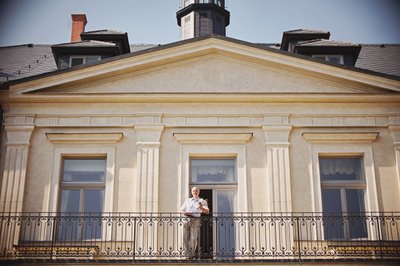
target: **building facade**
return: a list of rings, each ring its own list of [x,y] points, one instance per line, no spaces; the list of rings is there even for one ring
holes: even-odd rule
[[[213,34],[142,51],[109,58],[90,65],[83,65],[11,82],[2,92],[2,106],[4,114],[0,164],[2,175],[0,209],[3,215],[0,229],[2,257],[7,260],[16,258],[53,260],[73,257],[88,260],[114,259],[129,260],[184,260],[181,235],[183,219],[179,212],[181,204],[189,196],[191,187],[200,186],[202,197],[208,200],[212,214],[204,218],[200,258],[209,260],[222,259],[232,261],[283,261],[378,259],[398,260],[400,235],[400,81],[396,77],[320,61],[306,56],[259,46]]]

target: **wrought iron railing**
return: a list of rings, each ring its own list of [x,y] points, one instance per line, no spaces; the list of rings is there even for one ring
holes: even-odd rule
[[[298,213],[215,213],[198,219],[201,224],[199,243],[194,259],[203,260],[230,260],[235,261],[290,260],[373,259],[381,259],[400,260],[400,213],[336,214]],[[133,261],[148,260],[169,261],[186,260],[187,256],[183,243],[183,226],[190,219],[176,213],[15,213],[0,216],[0,262],[6,260],[40,260],[49,261],[66,259],[91,261],[95,262],[105,260],[129,260]]]

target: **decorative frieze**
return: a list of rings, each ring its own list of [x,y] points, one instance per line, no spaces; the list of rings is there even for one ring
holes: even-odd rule
[[[29,115],[7,114],[5,120],[6,124],[13,125],[35,125],[35,127],[131,127],[135,125],[164,125],[168,127],[199,127],[203,126],[212,127],[261,127],[264,125],[289,125],[295,127],[384,127],[396,125],[400,125],[400,115],[394,114],[386,115],[342,114],[344,115],[324,114],[244,114],[181,114],[177,115],[169,114],[148,114],[144,113],[142,114],[100,115],[94,114],[82,116],[78,115],[59,114],[55,115]]]

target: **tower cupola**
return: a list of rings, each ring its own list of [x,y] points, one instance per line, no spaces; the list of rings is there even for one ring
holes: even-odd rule
[[[226,28],[229,24],[230,16],[230,12],[225,9],[225,0],[181,0],[181,9],[177,13],[177,22],[181,29],[181,38],[182,40],[206,35],[215,34],[226,36]]]

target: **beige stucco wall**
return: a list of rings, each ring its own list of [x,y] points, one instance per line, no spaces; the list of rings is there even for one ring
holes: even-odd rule
[[[15,147],[26,164],[26,176],[22,170],[25,193],[8,194],[25,211],[57,211],[57,191],[61,157],[68,154],[81,156],[99,153],[107,158],[106,210],[116,212],[152,211],[175,212],[188,193],[188,169],[183,165],[192,151],[205,154],[204,149],[210,148],[213,154],[232,154],[241,160],[238,188],[237,210],[262,212],[271,211],[319,211],[317,174],[313,166],[315,159],[314,150],[322,147],[327,151],[344,145],[343,153],[352,151],[370,158],[367,165],[370,211],[400,211],[399,167],[396,161],[392,130],[400,125],[399,82],[394,80],[337,67],[211,38],[121,59],[11,86],[4,104],[6,129],[3,133],[2,152],[0,166],[3,173],[3,191],[7,180],[17,180],[14,169],[25,170],[25,164],[10,163],[14,157],[10,147]],[[304,133],[332,133],[336,139],[319,143],[305,139]],[[239,139],[226,141],[217,138],[218,134],[237,135]],[[191,144],[173,135],[191,132]],[[204,133],[210,134],[207,140],[200,142],[195,139]],[[346,141],[347,133],[353,138],[352,142]],[[252,133],[249,138],[240,133]],[[273,165],[280,155],[282,160]],[[276,196],[271,194],[276,190],[280,191]],[[379,133],[372,139],[370,134]]]
[[[177,211],[180,199],[177,195],[177,189],[179,185],[181,144],[174,138],[173,133],[252,133],[254,137],[243,145],[246,150],[247,199],[238,199],[247,201],[248,210],[259,212],[268,211],[266,204],[267,172],[266,141],[262,126],[271,114],[283,114],[289,118],[285,124],[294,125],[289,136],[289,151],[291,186],[291,192],[293,211],[311,211],[314,204],[312,197],[306,196],[312,194],[309,166],[311,162],[310,153],[310,144],[301,136],[305,132],[379,132],[377,139],[370,144],[373,152],[377,193],[380,211],[395,211],[400,209],[400,199],[392,137],[384,122],[388,119],[384,114],[400,112],[400,108],[394,104],[276,104],[168,104],[72,104],[64,105],[54,104],[28,105],[18,104],[10,108],[10,114],[36,114],[35,119],[42,124],[35,128],[32,134],[27,171],[24,201],[24,211],[48,211],[49,192],[54,172],[54,148],[60,145],[50,142],[45,133],[96,133],[119,132],[123,134],[123,138],[115,144],[106,144],[115,148],[115,166],[112,211],[119,212],[135,212],[135,186],[137,178],[137,139],[135,126],[145,121],[139,116],[147,114],[156,114],[161,117],[157,124],[167,124],[160,137],[159,180],[158,190],[159,200],[159,211],[172,212]],[[332,118],[337,116],[355,120],[355,124],[344,126],[333,122]],[[123,117],[129,123],[119,126],[113,126],[107,116]],[[44,126],[47,117],[58,117],[58,123],[67,125]],[[179,125],[171,116],[184,116],[187,124]],[[366,126],[365,116],[375,117],[375,126]],[[302,126],[298,123],[306,118],[313,119],[313,125]],[[80,144],[79,147],[103,147],[104,144]],[[82,125],[82,117],[90,117],[90,124]],[[209,118],[218,117],[218,122]]]

